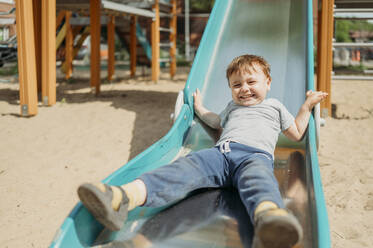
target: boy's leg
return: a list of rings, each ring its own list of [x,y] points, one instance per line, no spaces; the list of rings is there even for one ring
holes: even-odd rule
[[[284,206],[278,186],[278,184],[273,172],[273,161],[263,155],[257,153],[252,155],[249,159],[244,162],[237,168],[236,172],[233,176],[233,182],[238,191],[251,219],[252,223],[255,223],[255,211],[258,206],[264,210],[274,208],[284,208]]]
[[[138,178],[145,184],[147,191],[146,202],[145,200],[144,206],[149,207],[160,207],[184,198],[189,193],[197,189],[210,187],[211,188],[222,187],[229,184],[228,165],[224,155],[220,152],[218,148],[214,147],[189,154],[185,157],[182,157],[178,159],[171,164],[161,167],[148,173],[143,174]]]
[[[171,164],[161,167],[151,172],[144,174],[134,181],[120,187],[116,186],[85,184],[81,185],[78,190],[79,197],[83,203],[94,216],[100,222],[110,229],[117,230],[122,226],[127,216],[128,211],[138,206],[143,205],[149,207],[155,207],[165,205],[180,199],[187,195],[190,192],[199,188],[210,187],[219,187],[224,186],[227,180],[226,160],[217,148],[211,148],[192,153],[182,158],[180,158]]]
[[[297,243],[302,239],[302,229],[297,219],[284,209],[284,204],[282,200],[277,181],[273,172],[273,161],[260,154],[254,154],[252,157],[239,166],[234,176],[234,183],[238,190],[241,198],[255,227],[255,233],[262,247],[291,247]]]

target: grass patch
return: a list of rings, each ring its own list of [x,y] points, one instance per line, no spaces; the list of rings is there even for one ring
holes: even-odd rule
[[[364,74],[364,70],[368,69],[366,67],[362,65],[353,66],[349,65],[351,66],[334,66],[333,69],[336,74]]]
[[[177,62],[177,66],[191,66],[192,62],[193,61],[188,61],[184,58],[178,58],[176,64]]]
[[[10,76],[18,74],[18,64],[13,65],[8,67],[0,67],[0,76]]]

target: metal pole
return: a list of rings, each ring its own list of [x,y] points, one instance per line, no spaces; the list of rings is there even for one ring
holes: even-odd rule
[[[373,80],[373,77],[372,76],[368,76],[364,75],[363,76],[353,75],[333,75],[332,78],[334,80],[369,80],[369,81]]]
[[[336,8],[335,10],[334,8],[334,13],[373,13],[373,8],[342,8],[344,9],[340,8]]]
[[[190,25],[189,20],[190,22],[189,9],[189,0],[185,0],[185,52],[186,60],[189,61],[190,61]]]
[[[338,43],[333,43],[333,47],[373,47],[373,43],[348,43],[336,42]]]

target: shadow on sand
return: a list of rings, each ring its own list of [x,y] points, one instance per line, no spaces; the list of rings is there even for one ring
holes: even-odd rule
[[[106,90],[102,90],[98,96],[90,92],[89,79],[80,79],[78,80],[63,81],[57,85],[57,103],[72,104],[77,104],[91,102],[110,102],[112,107],[129,111],[135,112],[136,116],[130,148],[130,160],[165,135],[172,126],[170,115],[174,110],[174,107],[178,93],[172,92],[163,92],[147,90],[144,84],[144,91],[140,90],[126,90],[120,89]],[[4,101],[12,105],[19,105],[19,90],[8,88],[4,88],[0,90],[0,101]],[[19,113],[0,113],[0,116],[9,116],[20,117]],[[148,122],[154,123],[158,127],[156,131]],[[41,103],[39,98],[39,108],[46,108]],[[118,79],[111,82],[115,85],[118,80]]]

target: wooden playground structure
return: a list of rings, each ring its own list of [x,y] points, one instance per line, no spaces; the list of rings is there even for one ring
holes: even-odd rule
[[[334,18],[334,0],[321,0],[319,6],[318,11],[317,44],[317,86],[317,90],[327,92],[329,95],[324,101],[320,103],[321,116],[324,117],[331,115],[332,111],[331,106],[331,79],[333,63],[333,48]]]
[[[169,61],[171,78],[176,74],[176,40],[177,18],[176,8],[177,0],[154,0],[150,1],[128,0],[38,0],[26,1],[16,0],[16,8],[20,93],[21,116],[37,115],[38,91],[42,94],[41,98],[44,105],[50,106],[56,104],[56,50],[64,41],[65,47],[65,60],[62,66],[66,78],[70,78],[73,70],[72,63],[85,39],[89,36],[91,37],[90,60],[90,86],[97,96],[100,92],[100,49],[101,25],[107,25],[108,57],[108,80],[112,80],[114,73],[114,36],[117,18],[125,16],[130,19],[129,24],[130,28],[129,35],[130,70],[131,76],[135,76],[136,66],[138,59],[138,42],[136,26],[139,17],[151,19],[151,73],[153,82],[158,82],[160,71],[160,63]],[[317,18],[317,90],[328,92],[329,96],[321,105],[321,115],[325,117],[331,114],[331,90],[334,20],[333,14],[335,6],[341,0],[314,1],[314,14]],[[160,43],[160,32],[169,32],[169,43]],[[169,48],[169,58],[160,58],[160,48]],[[160,27],[160,17],[169,18],[169,27]],[[80,39],[73,45],[74,38],[80,33]],[[82,16],[78,18],[73,17],[73,13],[78,13]],[[136,8],[126,3],[135,3]],[[57,36],[55,30],[59,30]]]
[[[135,76],[137,60],[138,40],[136,36],[136,27],[138,17],[151,19],[151,77],[154,82],[158,81],[160,73],[160,63],[169,61],[171,78],[176,74],[176,33],[177,27],[176,0],[167,1],[163,0],[144,1],[148,4],[144,6],[143,1],[117,1],[95,0],[34,0],[30,1],[16,0],[17,37],[18,41],[18,62],[19,72],[21,116],[32,116],[37,114],[38,92],[41,92],[41,98],[44,105],[50,106],[56,104],[56,51],[64,41],[65,47],[65,60],[62,65],[62,69],[65,73],[65,78],[70,78],[73,70],[72,62],[86,38],[90,35],[91,39],[90,54],[90,86],[96,95],[100,94],[100,49],[101,25],[107,24],[108,62],[108,80],[112,80],[115,71],[114,38],[117,18],[126,17],[129,21],[130,29],[129,36],[130,70],[131,76]],[[169,42],[160,44],[160,32],[169,33]],[[169,58],[160,58],[160,48],[166,48],[169,52]],[[169,27],[160,27],[161,17],[168,18]],[[123,2],[132,2],[142,7],[123,4]],[[74,39],[77,34],[81,35],[74,46]],[[82,18],[74,18],[74,13],[78,13]]]

